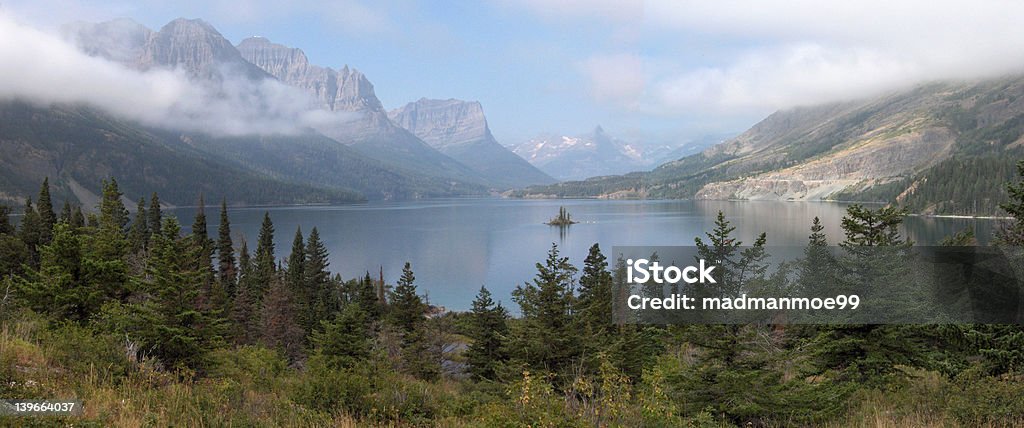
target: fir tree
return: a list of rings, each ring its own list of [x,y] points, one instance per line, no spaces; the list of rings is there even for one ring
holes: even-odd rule
[[[72,220],[73,213],[71,205],[69,201],[65,200],[62,207],[60,216],[58,220],[60,222],[71,224]]]
[[[50,242],[53,232],[53,228],[57,221],[50,194],[50,189],[48,177],[43,181],[40,191],[37,206],[37,211],[39,215],[40,227],[40,244],[44,245]]]
[[[321,320],[331,319],[334,313],[340,309],[337,282],[331,278],[328,269],[329,265],[327,249],[320,238],[318,230],[315,226],[310,233],[306,243],[305,254],[304,278],[303,282],[310,295],[311,300],[307,311],[311,322],[317,323]],[[315,330],[320,325],[310,325],[310,331]],[[360,309],[366,316],[366,311],[361,308]]]
[[[134,254],[138,254],[144,251],[148,247],[149,232],[148,219],[146,213],[146,207],[144,198],[140,198],[137,205],[137,209],[131,225],[128,238],[130,251]]]
[[[74,229],[78,229],[86,227],[86,220],[80,206],[75,206],[72,214],[70,223]]]
[[[32,198],[27,198],[24,208],[24,212],[18,232],[18,237],[24,244],[28,251],[27,256],[27,260],[30,267],[39,267],[39,254],[42,235],[42,225],[38,213],[33,205]]]
[[[274,227],[269,215],[266,211],[258,237],[257,246],[253,262],[253,282],[250,284],[255,287],[260,300],[276,274],[275,246],[274,245]]]
[[[538,273],[532,284],[528,283],[517,287],[513,292],[513,300],[519,305],[522,316],[511,336],[510,347],[514,358],[532,370],[543,373],[553,373],[566,379],[570,367],[581,354],[580,338],[576,331],[572,316],[573,300],[573,278],[577,269],[568,262],[568,258],[560,256],[557,245],[553,244],[544,264],[536,263]]]
[[[365,313],[358,304],[349,304],[332,319],[320,320],[320,327],[312,335],[312,342],[315,347],[316,354],[324,358],[329,366],[335,368],[348,368],[353,367],[369,358],[371,353],[372,345],[370,334],[370,325]]]
[[[128,243],[126,233],[126,227],[129,221],[128,212],[122,201],[122,194],[115,179],[112,178],[108,181],[104,181],[102,198],[100,204],[100,214],[98,218],[98,238],[94,243],[102,258],[110,260],[124,258],[128,251]]]
[[[470,373],[473,378],[479,380],[497,380],[498,368],[507,361],[508,357],[506,350],[507,323],[508,313],[500,304],[495,304],[489,291],[483,285],[472,304],[467,335],[472,340],[467,349],[465,354]]]
[[[150,235],[161,235],[162,219],[162,213],[159,198],[156,192],[151,195],[150,202],[150,207],[147,214],[148,215],[149,231]]]
[[[218,280],[230,299],[233,299],[236,293],[237,273],[233,244],[231,236],[230,222],[227,211],[226,200],[222,200],[220,215],[220,221],[218,231],[217,251],[218,265]]]
[[[303,339],[305,334],[298,322],[298,316],[294,295],[279,277],[275,275],[270,286],[269,290],[263,300],[260,317],[262,326],[261,333],[261,342],[266,346],[279,352],[284,355],[292,362],[298,361],[303,355]]]
[[[259,289],[254,283],[254,268],[250,258],[247,243],[243,238],[239,253],[239,275],[236,292],[232,302],[230,319],[235,328],[234,336],[237,343],[244,344],[255,344],[259,336],[260,297]]]
[[[288,259],[287,269],[284,273],[285,277],[285,284],[288,288],[294,300],[294,305],[298,314],[299,325],[307,332],[312,332],[314,328],[318,326],[319,319],[313,319],[312,308],[313,293],[308,286],[305,269],[306,263],[306,246],[300,226],[296,231],[293,241],[291,252]]]
[[[397,283],[392,296],[390,308],[390,321],[399,331],[401,335],[402,353],[402,366],[406,372],[423,379],[433,379],[439,375],[440,369],[437,362],[431,354],[425,330],[425,315],[427,307],[419,296],[414,282],[415,278],[410,263],[406,262],[401,277]]]
[[[1005,224],[997,234],[997,240],[1001,243],[1008,246],[1024,246],[1024,180],[1018,181],[1006,184],[1006,189],[1009,196],[1008,201],[999,205],[999,207],[1014,219],[1007,224]],[[1024,161],[1018,161],[1017,168],[1019,178],[1024,178]]]

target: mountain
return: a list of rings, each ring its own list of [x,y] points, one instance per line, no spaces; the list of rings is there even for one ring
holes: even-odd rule
[[[877,97],[827,105],[789,109],[772,114],[741,135],[698,153],[660,166],[649,173],[591,179],[525,190],[521,195],[696,198],[701,199],[836,200],[895,202],[922,213],[991,214],[1006,196],[1003,184],[1014,177],[1014,163],[1024,155],[1024,77],[1015,76],[981,81],[933,83]]]
[[[147,128],[145,132],[160,136],[209,159],[276,179],[320,187],[355,190],[373,199],[411,198],[486,194],[488,188],[473,171],[431,148],[407,131],[390,123],[368,80],[358,71],[346,69],[335,71],[310,65],[301,51],[267,43],[268,49],[260,50],[256,38],[243,43],[244,51],[269,69],[264,70],[250,62],[212,26],[200,20],[176,19],[155,33],[128,19],[95,24],[77,23],[63,27],[64,34],[86,53],[119,62],[134,69],[179,68],[186,70],[196,84],[207,85],[239,78],[255,81],[278,80],[271,72],[309,92],[324,110],[352,112],[353,121],[343,121],[328,127],[347,138],[348,146],[311,130],[294,135],[253,135],[238,137],[219,137],[193,132]],[[289,60],[276,57],[277,53],[287,53],[300,59]],[[314,82],[305,87],[301,82]]]
[[[358,192],[343,188],[290,182],[270,178],[247,169],[221,163],[176,141],[148,132],[133,124],[122,121],[91,108],[79,106],[61,106],[39,107],[20,102],[2,102],[0,106],[0,181],[0,201],[17,206],[24,203],[24,197],[35,196],[44,177],[49,177],[56,203],[64,200],[77,201],[91,209],[99,199],[102,180],[115,177],[126,197],[133,199],[157,191],[163,202],[176,205],[194,205],[199,194],[203,194],[208,202],[224,198],[233,205],[350,202],[364,200]]]
[[[602,127],[597,126],[593,132],[580,136],[542,135],[514,147],[513,152],[548,174],[561,180],[570,180],[603,175],[620,174],[647,168],[651,165],[645,161],[642,150],[637,146],[612,137],[605,132]]]
[[[493,184],[500,187],[522,187],[530,185],[551,183],[555,180],[498,143],[493,136],[489,128],[480,103],[452,99],[446,100],[432,100],[424,98],[391,111],[387,114],[393,122],[411,132],[436,149],[469,167]]]
[[[301,88],[314,97],[316,103],[325,110],[355,113],[353,120],[321,129],[327,136],[355,148],[368,156],[403,169],[431,176],[449,178],[469,185],[487,182],[481,176],[468,167],[436,150],[405,129],[392,122],[374,92],[374,87],[362,72],[346,67],[336,70],[311,64],[301,49],[293,48],[274,43],[263,37],[252,37],[244,40],[236,47],[245,59],[284,83]]]

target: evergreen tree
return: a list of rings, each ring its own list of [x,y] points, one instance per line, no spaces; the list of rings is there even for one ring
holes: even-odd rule
[[[10,216],[11,210],[9,206],[4,205],[0,204],[0,235],[15,235],[16,230],[10,220]]]
[[[171,366],[198,367],[204,354],[217,345],[222,338],[218,323],[205,312],[196,308],[200,293],[207,276],[195,261],[202,256],[202,249],[195,244],[193,239],[181,237],[181,229],[176,219],[169,217],[163,221],[160,235],[154,236],[153,253],[147,275],[150,279],[146,285],[148,293],[153,296],[153,306],[146,308],[156,313],[146,319],[157,320],[157,325],[149,326],[151,344],[156,355]]]
[[[579,280],[578,312],[580,321],[584,330],[588,336],[599,340],[613,332],[614,326],[611,321],[612,311],[612,289],[613,279],[608,267],[607,259],[602,253],[599,246],[596,242],[591,247],[585,260],[583,272]]]
[[[15,228],[9,220],[10,208],[5,205],[0,205],[0,278],[8,277],[15,274],[21,273],[21,269],[24,263],[26,263],[29,256],[29,251],[24,242],[18,236]]]
[[[203,195],[200,193],[197,210],[191,229],[192,240],[199,248],[203,257],[212,257],[212,242],[209,237],[206,217],[205,212],[205,204]]]
[[[230,222],[227,211],[226,200],[222,200],[220,215],[220,221],[218,231],[217,251],[218,265],[218,280],[230,299],[234,299],[236,293],[237,273],[233,244],[231,236]]]
[[[532,284],[528,283],[517,287],[513,292],[513,300],[520,306],[521,318],[511,335],[510,346],[512,357],[534,371],[542,373],[552,373],[566,380],[570,366],[577,360],[581,353],[580,338],[574,324],[572,310],[574,301],[573,288],[573,277],[577,270],[568,261],[567,257],[560,257],[557,246],[554,243],[544,264],[536,263],[538,272]]]
[[[60,216],[57,222],[61,222],[71,224],[72,220],[73,212],[71,205],[68,200],[64,200],[63,206],[62,207]]]
[[[37,206],[37,211],[39,215],[40,227],[40,244],[44,245],[49,243],[52,237],[53,232],[53,228],[57,221],[50,194],[50,188],[47,176],[43,182],[40,191]]]
[[[506,342],[508,312],[499,304],[495,304],[489,291],[483,285],[472,304],[467,335],[472,341],[468,346],[465,354],[470,373],[473,378],[479,380],[497,380],[498,368],[507,361]]]
[[[70,223],[74,229],[78,229],[86,227],[86,220],[80,206],[75,206],[72,214]]]
[[[276,274],[275,246],[274,245],[274,227],[268,212],[265,212],[263,222],[258,236],[257,247],[253,263],[253,281],[250,285],[254,286],[260,300]]]
[[[340,297],[338,293],[338,281],[332,279],[328,270],[329,265],[327,249],[320,239],[318,231],[315,226],[310,233],[306,243],[305,254],[304,277],[303,282],[310,295],[309,307],[307,311],[310,321],[314,323],[333,318],[335,313],[340,309]],[[317,329],[320,325],[312,324],[309,331]],[[365,317],[366,311],[359,307]]]
[[[149,225],[148,230],[151,235],[161,235],[162,219],[162,213],[159,198],[156,192],[151,195],[150,202],[150,207],[148,211],[148,217]]]
[[[34,207],[31,198],[27,198],[25,203],[24,212],[18,232],[18,236],[28,250],[26,260],[31,268],[38,267],[40,258],[39,254],[42,235],[42,227],[41,220],[38,213]]]
[[[288,261],[287,269],[285,273],[285,283],[291,293],[294,300],[294,305],[298,314],[298,321],[303,330],[309,333],[319,326],[319,319],[313,318],[312,303],[314,294],[306,281],[306,246],[300,226],[296,231]]]
[[[98,218],[98,234],[94,244],[101,258],[109,260],[122,259],[128,254],[128,243],[126,233],[126,227],[129,221],[128,212],[122,201],[122,194],[115,179],[112,178],[108,181],[104,181],[102,198],[100,204],[100,214]]]
[[[144,251],[148,247],[149,232],[148,219],[146,213],[146,207],[144,198],[140,198],[137,205],[137,209],[129,233],[129,246],[131,253],[138,254]]]
[[[425,322],[426,305],[419,296],[414,282],[415,278],[410,263],[406,262],[401,276],[393,292],[390,309],[390,321],[399,331],[401,335],[402,355],[402,368],[408,373],[423,379],[434,379],[440,374],[440,367],[437,360],[433,358],[426,335]]]
[[[369,320],[372,322],[380,320],[382,313],[382,309],[374,286],[374,282],[367,271],[364,277],[357,284],[357,288],[351,300],[361,306],[366,312]]]
[[[997,241],[1008,246],[1024,246],[1024,179],[1019,181],[1006,184],[1006,189],[1009,196],[1008,201],[999,205],[999,207],[1014,219],[1003,226],[1001,230],[996,234]],[[1024,178],[1024,161],[1018,161],[1017,168],[1019,178]]]
[[[365,313],[359,305],[354,303],[348,305],[332,319],[320,320],[320,327],[312,335],[312,342],[315,347],[316,354],[324,358],[329,366],[335,368],[351,368],[364,361],[370,357],[372,346],[370,334],[370,325]]]
[[[255,344],[259,336],[260,300],[261,296],[259,287],[254,284],[254,269],[246,242],[243,238],[239,254],[239,276],[236,291],[231,308],[231,320],[234,327],[234,336],[237,343],[244,344]]]
[[[262,308],[260,316],[262,326],[261,335],[261,342],[266,346],[279,352],[284,355],[292,362],[298,361],[303,355],[303,339],[305,334],[298,322],[298,315],[294,295],[279,276],[275,275],[270,284],[270,288],[262,302]]]

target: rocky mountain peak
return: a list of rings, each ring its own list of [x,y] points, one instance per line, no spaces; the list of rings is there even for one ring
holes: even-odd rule
[[[146,27],[131,19],[125,18],[121,18],[99,23],[75,22],[61,26],[61,34],[88,55],[99,57],[129,65],[134,65],[138,63],[144,50],[147,41],[153,32]]]
[[[457,145],[492,138],[481,104],[476,101],[466,101],[454,99],[440,100],[421,98],[421,99],[389,112],[389,118],[398,125],[412,132],[429,144],[438,148],[453,145]]]
[[[215,77],[220,75],[218,68],[225,66],[235,68],[234,72],[239,72],[250,78],[267,78],[267,74],[243,59],[239,51],[211,25],[203,20],[178,18],[172,21],[148,37],[139,65],[144,69],[155,66],[183,68],[194,76],[205,77]]]
[[[383,106],[375,94],[373,86],[363,73],[346,65],[337,71],[312,64],[302,50],[275,43],[264,37],[251,37],[242,41],[237,48],[243,58],[283,82],[303,89],[312,95],[321,108],[334,111],[350,111],[383,113]]]

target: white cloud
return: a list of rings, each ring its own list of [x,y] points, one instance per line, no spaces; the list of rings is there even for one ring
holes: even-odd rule
[[[597,100],[615,102],[632,107],[636,107],[643,94],[646,83],[645,73],[643,63],[640,57],[634,54],[626,53],[591,57],[579,64],[579,68],[587,77],[590,83],[590,92]]]
[[[293,133],[309,127],[319,127],[349,119],[349,115],[316,110],[307,95],[274,80],[225,79],[219,83],[191,81],[183,72],[157,69],[143,72],[129,69],[117,63],[86,55],[58,37],[18,23],[7,16],[0,14],[0,74],[0,99],[19,99],[42,105],[55,104],[85,104],[94,106],[121,117],[154,126],[227,135],[279,133]]]
[[[876,0],[823,2],[819,0],[711,1],[683,0],[647,0],[627,8],[642,11],[642,18],[624,21],[608,13],[610,3],[603,0],[593,1],[545,2],[530,0],[514,0],[514,3],[540,16],[599,20],[609,27],[609,38],[621,33],[623,25],[643,33],[630,48],[642,59],[646,75],[644,110],[677,113],[697,110],[770,109],[839,100],[875,94],[927,81],[980,78],[1024,71],[1024,26],[1019,22],[1024,13],[1023,2],[993,1],[986,2],[909,0],[904,1]],[[590,81],[591,95],[598,100],[618,102],[622,108],[635,108],[635,101],[606,95],[607,76],[583,67],[583,73]],[[675,42],[699,45],[715,51],[714,63],[694,54],[664,49]],[[587,63],[608,57],[597,51]],[[655,46],[657,55],[644,48]]]

